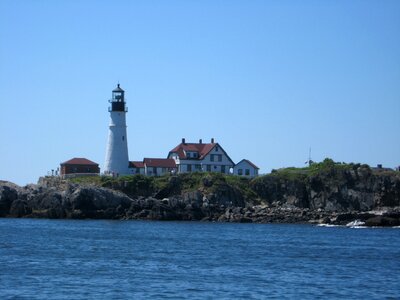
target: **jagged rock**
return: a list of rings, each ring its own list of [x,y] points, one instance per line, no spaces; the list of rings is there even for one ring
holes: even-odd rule
[[[18,198],[18,194],[19,186],[16,185],[12,183],[4,181],[0,181],[0,217],[6,216],[10,213],[10,209],[13,202],[15,200]]]
[[[203,178],[202,183],[203,181],[203,186],[207,187],[211,187],[212,186],[214,182],[212,176],[208,175],[207,176]]]
[[[114,186],[117,190],[95,186],[80,185],[56,178],[41,178],[38,185],[28,185],[22,188],[4,181],[0,181],[0,216],[55,218],[78,218],[180,220],[204,220],[230,222],[270,222],[303,223],[311,221],[344,225],[355,220],[359,220],[368,224],[395,224],[399,218],[396,207],[400,207],[400,173],[373,173],[368,167],[356,166],[350,170],[335,169],[308,177],[301,173],[294,176],[281,177],[274,175],[263,176],[244,183],[248,186],[243,189],[243,182],[237,185],[219,174],[207,174],[201,178],[198,174],[193,177],[189,174],[169,177],[166,185],[158,191],[150,179],[145,177],[134,177],[118,182],[108,182],[107,186]],[[377,214],[382,214],[382,218],[375,218]],[[197,186],[189,191],[188,186]],[[381,209],[381,212],[366,212]],[[384,206],[386,213],[381,213]],[[196,179],[198,184],[193,184]]]
[[[124,208],[130,208],[132,201],[132,199],[120,192],[104,188],[92,187],[82,187],[77,189],[70,195],[69,199],[72,209],[76,209],[86,211],[100,210],[104,210],[110,208],[116,208],[120,206]]]
[[[19,200],[14,200],[11,205],[9,215],[12,217],[21,217],[30,214],[32,211],[31,207],[28,206],[26,202],[27,201]]]
[[[370,218],[365,221],[365,226],[391,226],[389,227],[396,226],[400,226],[400,218],[396,218],[385,216],[375,216]]]

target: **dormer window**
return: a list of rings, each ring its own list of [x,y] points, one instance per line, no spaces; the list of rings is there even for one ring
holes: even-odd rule
[[[197,158],[199,157],[197,152],[186,152],[186,158]]]

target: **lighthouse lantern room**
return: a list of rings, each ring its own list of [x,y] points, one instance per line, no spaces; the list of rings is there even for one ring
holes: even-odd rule
[[[129,162],[127,142],[127,134],[126,117],[127,109],[125,101],[125,91],[118,85],[112,92],[112,99],[108,101],[112,104],[109,108],[110,116],[110,121],[109,130],[106,153],[105,165],[104,169],[106,174],[118,175],[127,174],[129,173]]]

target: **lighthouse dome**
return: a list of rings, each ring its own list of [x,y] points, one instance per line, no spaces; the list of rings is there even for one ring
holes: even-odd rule
[[[124,92],[124,91],[121,87],[120,89],[120,84],[117,84],[117,88],[116,88],[111,92]]]

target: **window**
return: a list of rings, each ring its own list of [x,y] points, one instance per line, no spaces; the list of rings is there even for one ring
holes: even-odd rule
[[[190,172],[192,171],[192,165],[188,164],[190,165],[187,165],[187,171]]]
[[[199,155],[195,152],[194,154],[193,152],[193,158],[197,158],[198,156]]]
[[[206,165],[206,168],[207,172],[211,172],[211,165]]]
[[[187,159],[188,158],[192,157],[190,156],[190,152],[187,152],[186,155]]]
[[[195,167],[195,168],[196,171],[200,171],[201,169],[201,165],[200,164],[196,164]]]
[[[221,167],[221,173],[225,173],[225,167],[223,164]]]
[[[220,153],[218,156],[218,161],[221,162],[222,160],[222,155]]]
[[[210,157],[210,161],[214,161],[214,154],[211,154]]]
[[[123,135],[122,137],[122,141],[126,140],[125,139]]]
[[[250,170],[249,169],[245,169],[245,175],[250,175]]]
[[[215,151],[218,152],[219,148],[220,147],[216,146]]]
[[[238,175],[243,175],[243,169],[238,169]]]

